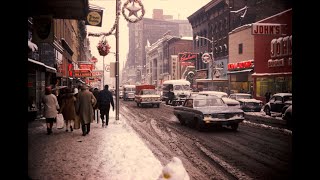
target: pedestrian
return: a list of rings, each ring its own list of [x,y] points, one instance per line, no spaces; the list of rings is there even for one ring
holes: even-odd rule
[[[109,86],[107,85],[105,85],[103,90],[99,92],[98,103],[98,107],[100,111],[100,117],[102,121],[102,127],[107,127],[109,122],[109,118],[110,104],[112,105],[113,112],[114,110],[114,103],[112,93],[108,90]],[[104,121],[104,116],[106,116],[106,121]]]
[[[266,92],[265,95],[266,103],[268,103],[270,99],[271,95],[271,92]]]
[[[52,132],[53,122],[56,121],[56,116],[57,118],[58,111],[60,108],[57,98],[53,93],[52,95],[52,88],[49,86],[45,88],[45,94],[42,99],[42,101],[44,105],[44,117],[46,118],[47,132],[48,135],[52,134]]]
[[[93,107],[94,109],[94,118],[97,122],[98,123],[99,123],[98,110],[98,102],[97,102],[95,106]],[[97,100],[98,100],[99,93],[99,89],[98,88],[94,88],[93,93],[93,94]]]
[[[76,105],[77,105],[76,109],[76,113],[78,114],[80,119],[83,136],[86,136],[90,131],[90,124],[93,120],[93,107],[97,102],[97,101],[93,94],[89,91],[87,86],[85,85],[84,84],[81,88],[81,92],[78,93],[77,101]]]
[[[76,97],[75,97],[71,88],[66,88],[66,92],[62,97],[61,102],[61,106],[60,111],[63,115],[65,121],[66,127],[66,132],[68,132],[70,126],[70,131],[72,132],[73,130],[75,117],[76,115],[75,111],[75,107]]]
[[[168,100],[167,104],[172,104],[174,97],[174,91],[173,93],[172,89],[169,89],[168,96]]]

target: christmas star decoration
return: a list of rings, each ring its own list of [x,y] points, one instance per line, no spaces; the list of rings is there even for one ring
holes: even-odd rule
[[[125,8],[129,11],[129,17],[133,15],[137,17],[138,17],[137,12],[141,10],[141,8],[140,7],[136,7],[134,4],[134,2],[133,2],[132,6],[128,7]]]

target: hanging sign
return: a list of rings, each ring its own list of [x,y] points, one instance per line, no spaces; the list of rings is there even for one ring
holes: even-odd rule
[[[103,10],[91,9],[89,9],[88,13],[86,18],[85,25],[97,26],[101,27],[102,25],[102,20]]]

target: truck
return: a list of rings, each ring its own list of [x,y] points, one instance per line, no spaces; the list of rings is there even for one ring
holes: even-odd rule
[[[154,85],[136,85],[135,100],[136,103],[138,107],[143,107],[147,105],[151,105],[152,107],[156,106],[158,109],[160,106],[161,101],[160,99],[160,95],[158,94],[157,93]]]
[[[135,96],[135,93],[136,85],[123,85],[123,100],[125,101],[130,100],[134,100]]]
[[[167,106],[169,103],[168,94],[169,90],[171,89],[171,90],[174,94],[174,98],[171,104],[169,104],[175,106],[177,105],[181,105],[187,97],[189,97],[191,93],[190,83],[189,81],[184,79],[179,79],[181,80],[167,80],[163,82],[162,87],[162,97],[161,99],[166,102]]]

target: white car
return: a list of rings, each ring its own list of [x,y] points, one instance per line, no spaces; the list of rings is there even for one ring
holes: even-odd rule
[[[262,101],[258,100],[253,98],[251,94],[243,93],[234,93],[229,95],[229,98],[232,99],[236,100],[240,102],[240,107],[243,111],[247,112],[249,111],[260,112],[262,108]]]
[[[223,100],[225,104],[226,104],[230,107],[240,108],[240,102],[236,100],[228,98],[228,94],[224,92],[216,91],[201,91],[197,93],[200,95],[213,95],[217,96]]]

